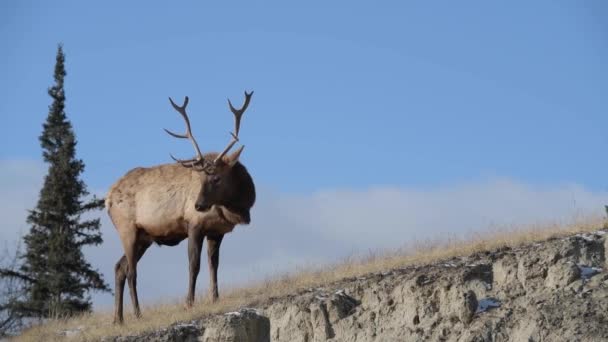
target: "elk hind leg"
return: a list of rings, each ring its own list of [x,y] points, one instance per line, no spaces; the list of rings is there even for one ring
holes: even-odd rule
[[[141,315],[141,310],[140,310],[137,292],[137,263],[143,255],[152,242],[144,239],[138,238],[137,230],[133,229],[131,234],[129,234],[125,237],[121,236],[125,253],[124,258],[125,256],[127,267],[126,277],[129,287],[131,300],[135,316],[140,319]]]
[[[123,300],[124,288],[127,275],[127,264],[126,257],[123,255],[115,265],[115,305],[114,320],[114,324],[122,324],[124,320],[123,315]]]

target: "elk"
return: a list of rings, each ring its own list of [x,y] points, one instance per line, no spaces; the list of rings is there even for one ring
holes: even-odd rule
[[[200,259],[203,241],[207,239],[208,264],[210,276],[210,295],[213,302],[218,299],[217,275],[219,262],[219,252],[223,236],[233,230],[236,224],[250,224],[250,211],[255,201],[255,187],[252,179],[244,165],[238,161],[244,146],[228,154],[237,142],[242,117],[249,104],[253,92],[245,93],[245,101],[240,109],[235,109],[229,99],[228,104],[235,118],[235,128],[229,143],[221,153],[210,153],[202,154],[192,132],[186,109],[189,100],[186,95],[182,106],[177,106],[170,97],[169,102],[185,121],[186,133],[178,134],[165,129],[168,134],[177,138],[190,140],[197,154],[193,159],[181,160],[171,156],[175,162],[151,167],[138,167],[131,170],[111,186],[106,198],[106,209],[118,233],[125,253],[115,265],[115,297],[114,324],[123,324],[123,296],[125,280],[128,284],[134,313],[137,318],[141,317],[137,291],[137,263],[151,244],[174,246],[188,238],[189,280],[186,307],[190,308],[194,304],[196,283],[200,267]]]

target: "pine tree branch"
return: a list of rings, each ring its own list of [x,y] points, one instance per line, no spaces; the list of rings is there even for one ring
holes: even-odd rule
[[[36,280],[22,273],[8,269],[0,268],[0,277],[4,277],[18,279],[32,283],[36,282]]]
[[[87,234],[80,231],[81,230],[85,229],[86,230],[95,230],[99,228],[100,224],[100,219],[91,219],[93,220],[89,220],[78,223],[75,225],[77,229],[76,232],[79,234]]]
[[[102,243],[103,241],[101,237],[102,236],[96,235],[98,236],[87,236],[76,242],[76,245],[79,247],[87,245],[98,245]]]
[[[92,210],[100,210],[104,208],[105,204],[105,200],[102,198],[98,198],[94,196],[93,199],[86,203],[82,205],[79,211],[80,212],[84,212]]]

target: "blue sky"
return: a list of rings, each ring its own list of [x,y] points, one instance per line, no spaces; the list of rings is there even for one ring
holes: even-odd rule
[[[2,159],[39,158],[40,151],[37,139],[50,101],[45,89],[50,86],[57,42],[64,42],[67,59],[67,109],[80,141],[78,153],[86,161],[89,186],[104,188],[132,166],[169,162],[168,152],[190,157],[192,146],[164,135],[162,127],[181,128],[180,119],[168,104],[167,96],[181,99],[188,94],[193,125],[204,149],[222,149],[232,122],[225,103],[227,97],[241,102],[243,89],[255,90],[252,106],[244,120],[243,142],[248,146],[243,158],[258,180],[285,191],[310,191],[323,187],[366,187],[372,184],[417,186],[441,184],[490,176],[508,176],[535,183],[576,182],[604,190],[608,185],[605,174],[608,73],[608,27],[604,20],[608,7],[603,1],[570,2],[544,1],[495,4],[480,2],[441,4],[399,1],[374,5],[369,2],[301,2],[295,5],[282,2],[209,4],[205,2],[162,2],[116,3],[3,1],[0,36],[4,47],[0,65],[1,115],[10,128],[0,138]]]
[[[189,113],[202,150],[218,150],[226,146],[233,123],[225,98],[241,104],[244,89],[256,91],[239,134],[246,147],[242,157],[260,189],[259,216],[267,226],[273,223],[271,214],[280,203],[282,224],[302,224],[298,241],[306,237],[306,224],[338,228],[312,251],[301,250],[292,260],[332,259],[365,245],[339,239],[356,223],[346,220],[306,221],[307,216],[331,213],[338,206],[343,214],[366,209],[365,198],[405,205],[394,210],[428,215],[414,222],[405,234],[369,247],[391,246],[391,240],[406,241],[411,234],[423,237],[428,224],[434,223],[438,210],[445,210],[445,218],[459,223],[444,228],[456,233],[494,222],[531,221],[560,215],[575,201],[585,210],[600,210],[608,189],[606,150],[608,143],[608,63],[608,5],[605,1],[411,2],[310,1],[294,3],[282,1],[249,2],[161,2],[5,1],[0,4],[0,88],[3,131],[0,135],[0,163],[5,184],[4,203],[12,204],[17,192],[23,208],[34,207],[37,181],[44,174],[38,137],[46,115],[57,43],[65,44],[67,111],[78,137],[78,156],[86,162],[84,178],[92,191],[103,195],[110,185],[132,167],[170,162],[169,152],[185,158],[194,155],[190,144],[167,136],[162,127],[181,132],[184,124],[168,103],[168,95],[180,102],[185,94],[190,97]],[[117,259],[121,252],[106,221],[104,234]],[[279,239],[270,250],[277,255],[289,252],[289,241]],[[395,235],[401,215],[379,224]],[[465,211],[489,202],[509,210]],[[447,214],[450,203],[457,202],[466,213]],[[242,249],[247,241],[235,234],[235,245]],[[261,235],[274,229],[255,226],[251,225]],[[111,264],[98,266],[111,277]],[[24,196],[23,184],[28,185],[32,196]],[[21,222],[21,213],[5,223],[10,222]],[[336,247],[324,255],[322,246]]]

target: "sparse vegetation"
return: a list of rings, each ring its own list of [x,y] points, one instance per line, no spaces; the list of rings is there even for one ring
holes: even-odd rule
[[[10,251],[7,247],[0,257],[0,338],[12,335],[18,332],[22,327],[24,323],[22,313],[13,310],[13,303],[23,297],[23,290],[22,281],[18,276],[16,271],[18,267],[19,244],[15,251]]]
[[[112,325],[112,312],[95,312],[64,320],[58,319],[50,321],[46,324],[30,328],[19,339],[25,341],[56,340],[65,338],[60,332],[79,329],[78,340],[96,340],[104,336],[117,335],[133,335],[144,331],[158,329],[179,321],[187,321],[199,317],[236,310],[241,307],[258,305],[270,300],[274,297],[281,297],[300,290],[327,284],[347,278],[413,265],[429,264],[443,259],[506,247],[516,247],[526,244],[576,233],[594,231],[602,227],[606,222],[606,218],[588,217],[575,222],[531,225],[520,227],[502,227],[465,237],[442,240],[416,242],[407,247],[398,250],[370,253],[363,256],[354,256],[336,264],[317,267],[304,267],[289,273],[281,274],[259,283],[225,291],[223,296],[217,303],[212,303],[207,299],[197,302],[192,309],[186,310],[179,299],[147,306],[143,319],[136,320],[129,315],[125,326]]]

